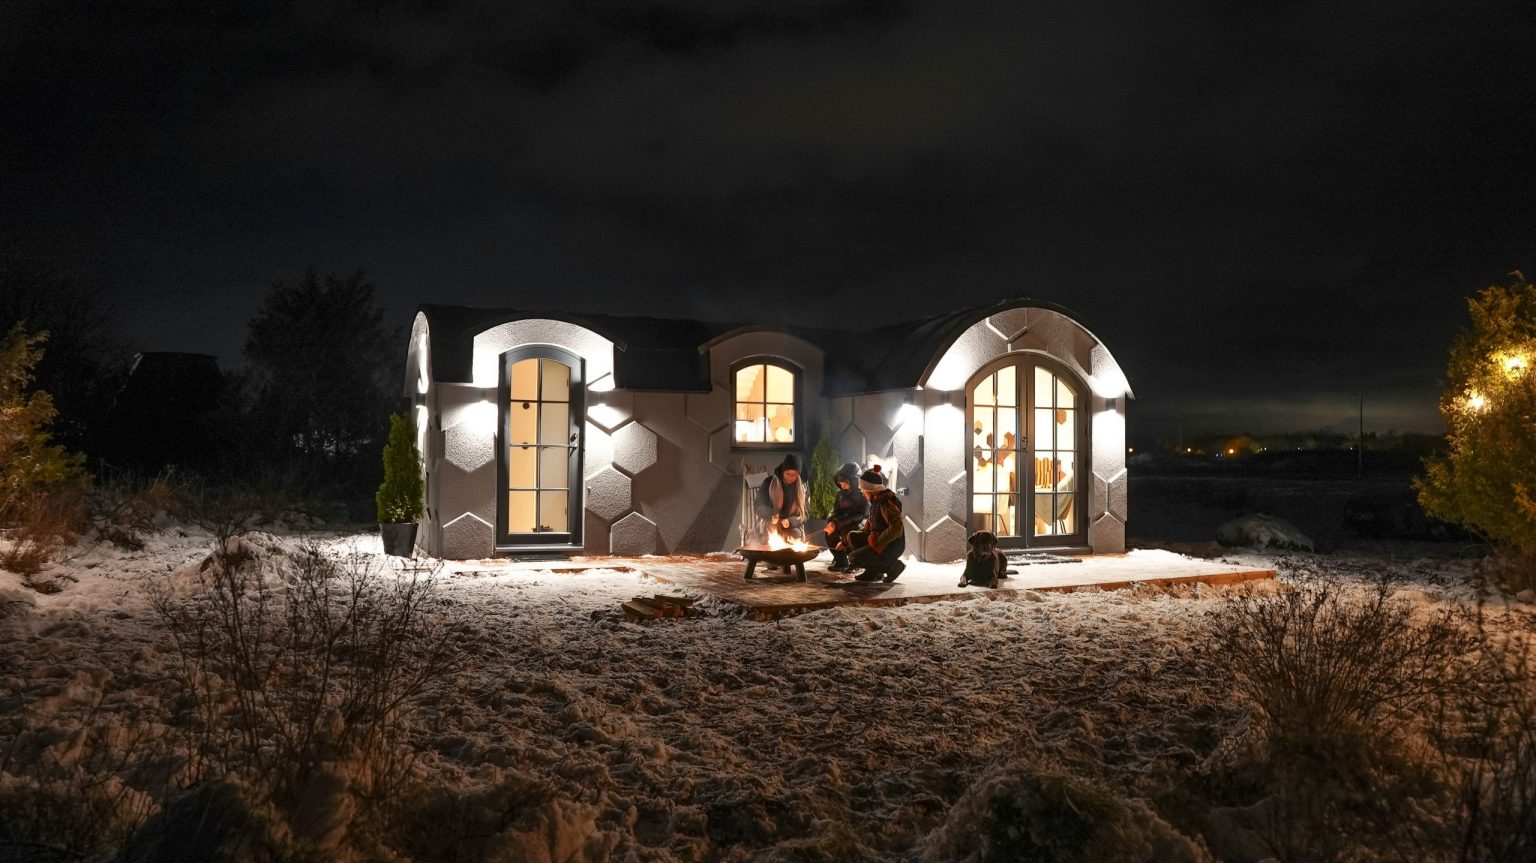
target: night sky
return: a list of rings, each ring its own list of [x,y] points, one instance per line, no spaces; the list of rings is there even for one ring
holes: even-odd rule
[[[238,365],[247,322],[268,287],[305,271],[365,271],[400,326],[419,301],[867,327],[1018,295],[1072,308],[1117,354],[1137,394],[1130,413],[1135,438],[1187,430],[1354,429],[1357,391],[1364,391],[1367,429],[1437,430],[1437,385],[1468,294],[1536,262],[1536,3],[1012,3],[908,2],[437,3],[376,7],[335,2],[76,5],[11,0],[0,6],[0,238],[8,255],[49,263],[106,293],[132,348],[207,352]]]

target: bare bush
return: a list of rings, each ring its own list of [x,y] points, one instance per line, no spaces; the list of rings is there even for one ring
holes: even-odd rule
[[[133,551],[141,550],[145,544],[144,537],[157,529],[156,518],[175,509],[180,487],[174,471],[165,471],[141,483],[123,477],[100,481],[94,486],[89,499],[90,519],[98,537],[121,549]]]
[[[1479,565],[1477,575],[1484,585],[1503,593],[1514,594],[1529,590],[1536,590],[1536,556],[1527,555],[1512,547],[1506,547],[1497,550]]]
[[[53,490],[33,493],[12,510],[14,525],[9,532],[9,541],[0,553],[0,567],[25,576],[36,575],[63,548],[76,542],[78,533],[85,521],[85,507],[80,494],[73,490]],[[47,593],[46,584],[33,586]]]
[[[285,568],[257,554],[241,538],[232,538],[204,562],[198,594],[185,600],[166,588],[155,595],[155,609],[174,639],[183,683],[191,697],[188,725],[193,731],[192,780],[233,774],[286,815],[295,835],[321,848],[341,843],[354,816],[376,815],[410,774],[415,754],[404,745],[411,712],[432,683],[453,672],[457,661],[440,620],[433,573],[383,573],[371,559],[355,556],[337,561],[311,545],[299,549]]]

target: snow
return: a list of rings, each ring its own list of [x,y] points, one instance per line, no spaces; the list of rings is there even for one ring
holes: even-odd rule
[[[1219,588],[1041,593],[883,608],[841,607],[767,623],[744,620],[728,605],[700,597],[698,617],[635,624],[617,612],[622,600],[669,590],[645,575],[644,557],[624,567],[569,572],[483,562],[442,564],[436,584],[462,670],[433,687],[409,726],[425,793],[402,804],[418,824],[400,859],[457,859],[579,861],[941,859],[975,852],[964,836],[998,811],[988,800],[1040,801],[1039,763],[1061,765],[1124,797],[1105,810],[1138,847],[1177,848],[1179,859],[1205,859],[1201,850],[1136,799],[1165,792],[1171,777],[1195,768],[1248,719],[1251,707],[1226,681],[1214,680],[1193,657]],[[140,552],[95,545],[31,578],[59,589],[41,594],[15,573],[0,574],[0,715],[16,718],[0,725],[0,787],[16,785],[29,770],[140,740],[162,740],[178,715],[177,653],[151,602],[155,589],[192,597],[215,538],[185,526],[154,535]],[[1305,579],[1327,570],[1366,581],[1386,571],[1402,594],[1427,605],[1476,601],[1469,562],[1455,560],[1297,557],[1278,559],[1287,578]],[[329,556],[359,555],[399,577],[412,575],[367,535],[251,533],[228,542],[266,564],[268,577],[286,579],[303,542],[315,542]],[[333,775],[309,789],[305,822],[271,827],[280,814],[241,813],[286,841],[310,841],[347,860],[348,775]],[[151,815],[161,802],[137,775],[115,804]],[[1273,568],[1278,558],[1245,551],[1226,558]]]

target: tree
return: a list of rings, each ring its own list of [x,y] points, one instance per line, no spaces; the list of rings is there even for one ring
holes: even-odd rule
[[[44,334],[30,335],[18,325],[13,326],[0,344],[0,524],[11,524],[21,516],[24,508],[34,504],[38,495],[60,490],[82,489],[88,481],[79,455],[70,453],[50,439],[50,426],[57,415],[51,398],[47,392],[28,392],[32,371],[42,356],[41,345],[46,338]]]
[[[1531,367],[1536,361],[1536,286],[1517,271],[1508,286],[1490,286],[1468,301],[1470,324],[1458,337],[1451,351],[1439,407],[1448,427],[1447,451],[1426,461],[1427,474],[1414,482],[1422,505],[1433,516],[1464,526],[1495,542],[1513,547],[1528,558],[1536,558],[1536,411],[1536,378]]]
[[[829,517],[835,504],[837,489],[835,482],[835,475],[839,466],[837,455],[831,444],[828,429],[824,426],[812,454],[809,503],[810,515],[814,517]]]
[[[275,285],[251,323],[244,351],[250,370],[252,439],[270,467],[286,471],[309,490],[357,494],[377,483],[375,449],[398,390],[400,335],[385,328],[373,289],[360,270],[344,280],[328,273],[322,281],[311,267],[296,285]]]
[[[382,523],[407,523],[420,521],[424,507],[423,463],[416,441],[414,425],[408,414],[395,414],[390,417],[390,428],[388,440],[383,452],[383,481],[376,495],[378,521]]]

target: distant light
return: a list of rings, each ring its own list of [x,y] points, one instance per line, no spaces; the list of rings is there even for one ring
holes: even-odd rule
[[[1235,450],[1233,448],[1229,448],[1226,450],[1226,454],[1231,455],[1235,454]]]
[[[1134,453],[1134,447],[1128,447],[1127,450],[1128,453]]]
[[[1503,369],[1506,377],[1512,380],[1520,378],[1528,369],[1528,358],[1522,354],[1506,355],[1502,360]]]
[[[1478,393],[1471,393],[1467,399],[1467,404],[1470,409],[1474,411],[1483,411],[1487,406],[1487,401],[1485,397]]]

